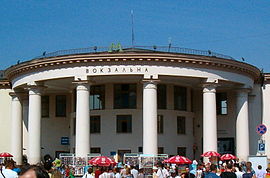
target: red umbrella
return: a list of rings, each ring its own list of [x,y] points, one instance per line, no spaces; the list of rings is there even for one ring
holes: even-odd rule
[[[204,153],[200,156],[205,157],[212,157],[213,156],[220,157],[220,154],[215,151],[209,151]]]
[[[231,154],[225,154],[220,157],[222,161],[223,160],[232,160],[237,158],[237,157]]]
[[[0,157],[12,157],[14,156],[9,153],[5,152],[1,153],[0,152]]]
[[[186,157],[177,155],[177,156],[170,157],[169,159],[164,160],[165,163],[180,164],[190,164],[193,162],[187,158]]]
[[[115,165],[116,163],[114,160],[108,157],[104,156],[100,156],[93,158],[90,160],[89,159],[89,164],[96,166],[106,166]]]

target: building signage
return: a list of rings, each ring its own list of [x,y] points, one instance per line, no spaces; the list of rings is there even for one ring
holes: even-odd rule
[[[86,73],[89,74],[109,74],[126,73],[130,74],[135,73],[148,73],[149,71],[147,67],[93,67],[95,68],[90,68],[86,69]]]
[[[262,135],[266,133],[267,129],[265,125],[263,124],[261,124],[256,127],[256,132],[260,135]]]
[[[69,137],[61,137],[61,145],[69,145]]]
[[[263,140],[259,140],[258,143],[258,153],[261,154],[265,154],[265,141]]]

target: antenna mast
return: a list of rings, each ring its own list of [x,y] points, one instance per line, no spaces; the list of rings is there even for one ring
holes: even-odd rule
[[[133,16],[133,10],[131,10],[131,14],[132,26],[132,49],[134,47],[134,43],[135,39],[134,34],[134,29]]]

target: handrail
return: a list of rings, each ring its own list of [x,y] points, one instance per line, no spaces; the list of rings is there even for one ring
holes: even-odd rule
[[[155,46],[121,46],[121,52],[123,48],[123,52],[124,51],[128,49],[132,49],[147,50],[154,52],[163,52],[172,53],[187,54],[194,55],[207,56],[220,58],[227,59],[236,60],[230,56],[218,53],[208,50],[200,50],[185,48],[176,47],[164,46],[157,46],[153,45]],[[81,48],[64,50],[60,50],[53,52],[48,53],[44,52],[43,55],[35,57],[34,59],[36,59],[52,57],[62,56],[69,55],[83,54],[92,53],[109,52],[111,49],[111,47],[102,47],[92,46],[94,47]],[[112,51],[116,51],[118,50],[114,50]]]

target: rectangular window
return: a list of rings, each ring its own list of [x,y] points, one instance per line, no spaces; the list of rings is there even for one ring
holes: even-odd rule
[[[100,110],[105,108],[105,86],[103,85],[99,85],[95,86],[91,86],[90,91],[90,110]]]
[[[49,117],[49,105],[50,107],[49,102],[49,96],[42,96],[41,99],[41,105],[42,109],[41,107],[42,117]]]
[[[186,125],[185,127],[186,118],[182,116],[178,116],[177,119],[177,133],[180,134],[186,134]]]
[[[141,153],[143,152],[143,147],[138,147],[138,152]]]
[[[115,84],[114,87],[114,108],[117,109],[135,109],[136,107],[136,97],[137,99],[136,92],[136,84]]]
[[[57,95],[56,98],[56,103],[55,101],[56,105],[56,111],[55,116],[58,117],[66,117],[66,95]]]
[[[91,153],[101,153],[101,148],[99,147],[91,147],[90,150]]]
[[[73,108],[75,113],[76,111],[77,97],[77,93],[75,92],[77,92],[75,88],[73,91]]]
[[[76,118],[74,118],[73,121],[73,127],[74,125],[73,130],[73,135],[77,134],[76,133]]]
[[[217,114],[220,115],[225,115],[229,112],[227,112],[228,108],[227,103],[227,93],[216,93],[216,98]]]
[[[158,154],[164,154],[164,147],[158,147]]]
[[[163,115],[158,115],[157,118],[157,132],[158,134],[162,134],[163,132]]]
[[[186,156],[186,147],[177,147],[177,154],[181,156]]]
[[[177,110],[186,111],[187,107],[187,89],[186,87],[174,86],[174,109]]]
[[[157,86],[157,97],[158,109],[166,109],[167,103],[167,94],[166,85],[160,84],[158,85]]]
[[[131,133],[132,131],[132,116],[130,115],[117,115],[117,133]]]
[[[100,121],[100,116],[90,116],[90,133],[100,133],[101,122]]]

